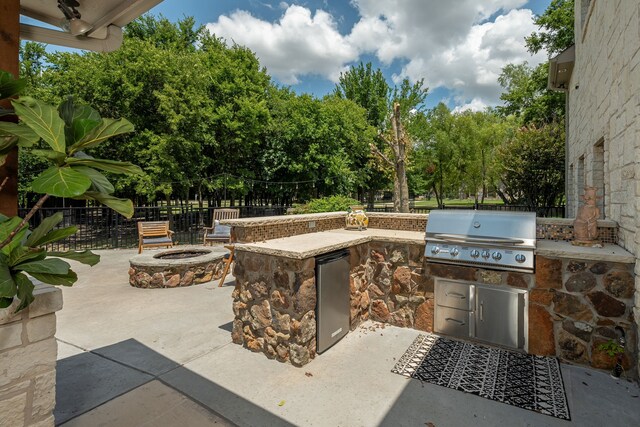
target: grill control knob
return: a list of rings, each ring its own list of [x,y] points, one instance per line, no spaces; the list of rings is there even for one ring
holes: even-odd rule
[[[497,261],[498,261],[502,258],[502,254],[498,252],[493,252],[492,254],[492,258]]]
[[[459,253],[459,250],[457,248],[453,248],[452,250],[451,248],[450,254],[452,257],[456,257]]]
[[[480,256],[480,252],[476,249],[472,250],[471,249],[470,256],[473,258],[478,258]]]
[[[526,261],[526,259],[525,255],[521,254],[517,254],[515,257],[515,259],[518,263],[522,263]]]
[[[438,254],[440,252],[440,248],[437,246],[435,246],[431,248],[431,253],[434,254]]]
[[[483,250],[481,254],[483,258],[489,258],[490,254],[491,253],[487,250]]]

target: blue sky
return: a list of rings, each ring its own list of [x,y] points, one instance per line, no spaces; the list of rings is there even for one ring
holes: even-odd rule
[[[389,83],[393,85],[406,77],[413,82],[422,78],[429,89],[427,108],[443,101],[452,108],[476,110],[499,104],[500,87],[496,81],[501,69],[507,63],[527,61],[532,65],[546,60],[546,55],[541,53],[533,57],[525,50],[524,37],[537,29],[532,21],[535,14],[542,14],[551,0],[316,0],[296,1],[246,0],[165,0],[150,11],[176,21],[186,16],[193,16],[198,24],[205,25],[212,32],[228,41],[246,45],[255,52],[276,83],[290,86],[297,92],[322,96],[332,91],[341,72],[360,62],[371,62],[382,70]]]

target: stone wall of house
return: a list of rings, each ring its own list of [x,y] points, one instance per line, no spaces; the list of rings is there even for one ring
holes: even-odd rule
[[[639,258],[640,254],[640,156],[640,5],[637,1],[625,0],[606,1],[600,0],[591,0],[587,13],[583,17],[580,12],[580,2],[576,2],[576,57],[568,94],[568,141],[567,164],[568,206],[571,217],[576,213],[582,188],[585,184],[598,187],[600,195],[604,195],[604,216],[620,223],[619,244]],[[640,259],[636,261],[636,277],[635,318],[640,320]]]
[[[267,357],[298,366],[305,365],[316,356],[316,326],[315,313],[316,303],[315,258],[301,260],[237,251],[235,257],[234,275],[237,283],[232,294],[234,318],[232,333],[233,342],[244,346],[252,351],[264,353]]]
[[[54,425],[54,418],[57,346],[54,336],[56,329],[56,312],[62,308],[62,295],[59,289],[44,285],[38,285],[34,292],[36,298],[29,308],[15,314],[16,303],[6,309],[0,309],[0,426],[35,426],[42,427]]]
[[[611,369],[616,362],[597,347],[601,344],[618,337],[614,328],[618,326],[624,330],[627,343],[623,361],[624,368],[630,371],[628,375],[635,378],[636,347],[637,334],[633,318],[633,303],[634,287],[633,264],[623,264],[611,262],[562,259],[537,256],[535,286],[530,290],[529,307],[529,353],[543,355],[557,355],[560,359],[573,363],[587,365],[601,369]]]

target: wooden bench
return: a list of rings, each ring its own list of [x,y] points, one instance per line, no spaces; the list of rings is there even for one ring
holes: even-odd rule
[[[144,248],[163,247],[171,248],[173,244],[172,236],[174,232],[169,229],[169,221],[162,221],[144,222],[140,221],[138,224],[139,244],[138,249],[140,254]]]

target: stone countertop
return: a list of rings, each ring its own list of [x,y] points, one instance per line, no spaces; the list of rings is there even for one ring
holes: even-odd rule
[[[304,259],[376,240],[377,241],[416,244],[424,244],[424,233],[420,232],[369,228],[363,231],[339,229],[314,233],[310,233],[253,243],[236,244],[236,250],[297,259]],[[621,247],[613,244],[605,244],[603,248],[595,248],[575,246],[563,241],[538,240],[536,254],[540,256],[592,260],[625,263],[635,263],[635,256]]]
[[[363,231],[339,229],[314,233],[310,233],[253,243],[235,244],[236,250],[297,259],[305,259],[337,250],[369,242],[373,240],[377,241],[418,244],[424,244],[424,232],[378,229],[369,228]]]
[[[635,263],[635,256],[618,245],[612,244],[604,244],[604,247],[600,248],[575,246],[568,242],[563,241],[539,240],[537,242],[536,254],[547,257],[552,257],[567,258],[610,262],[627,263]]]

